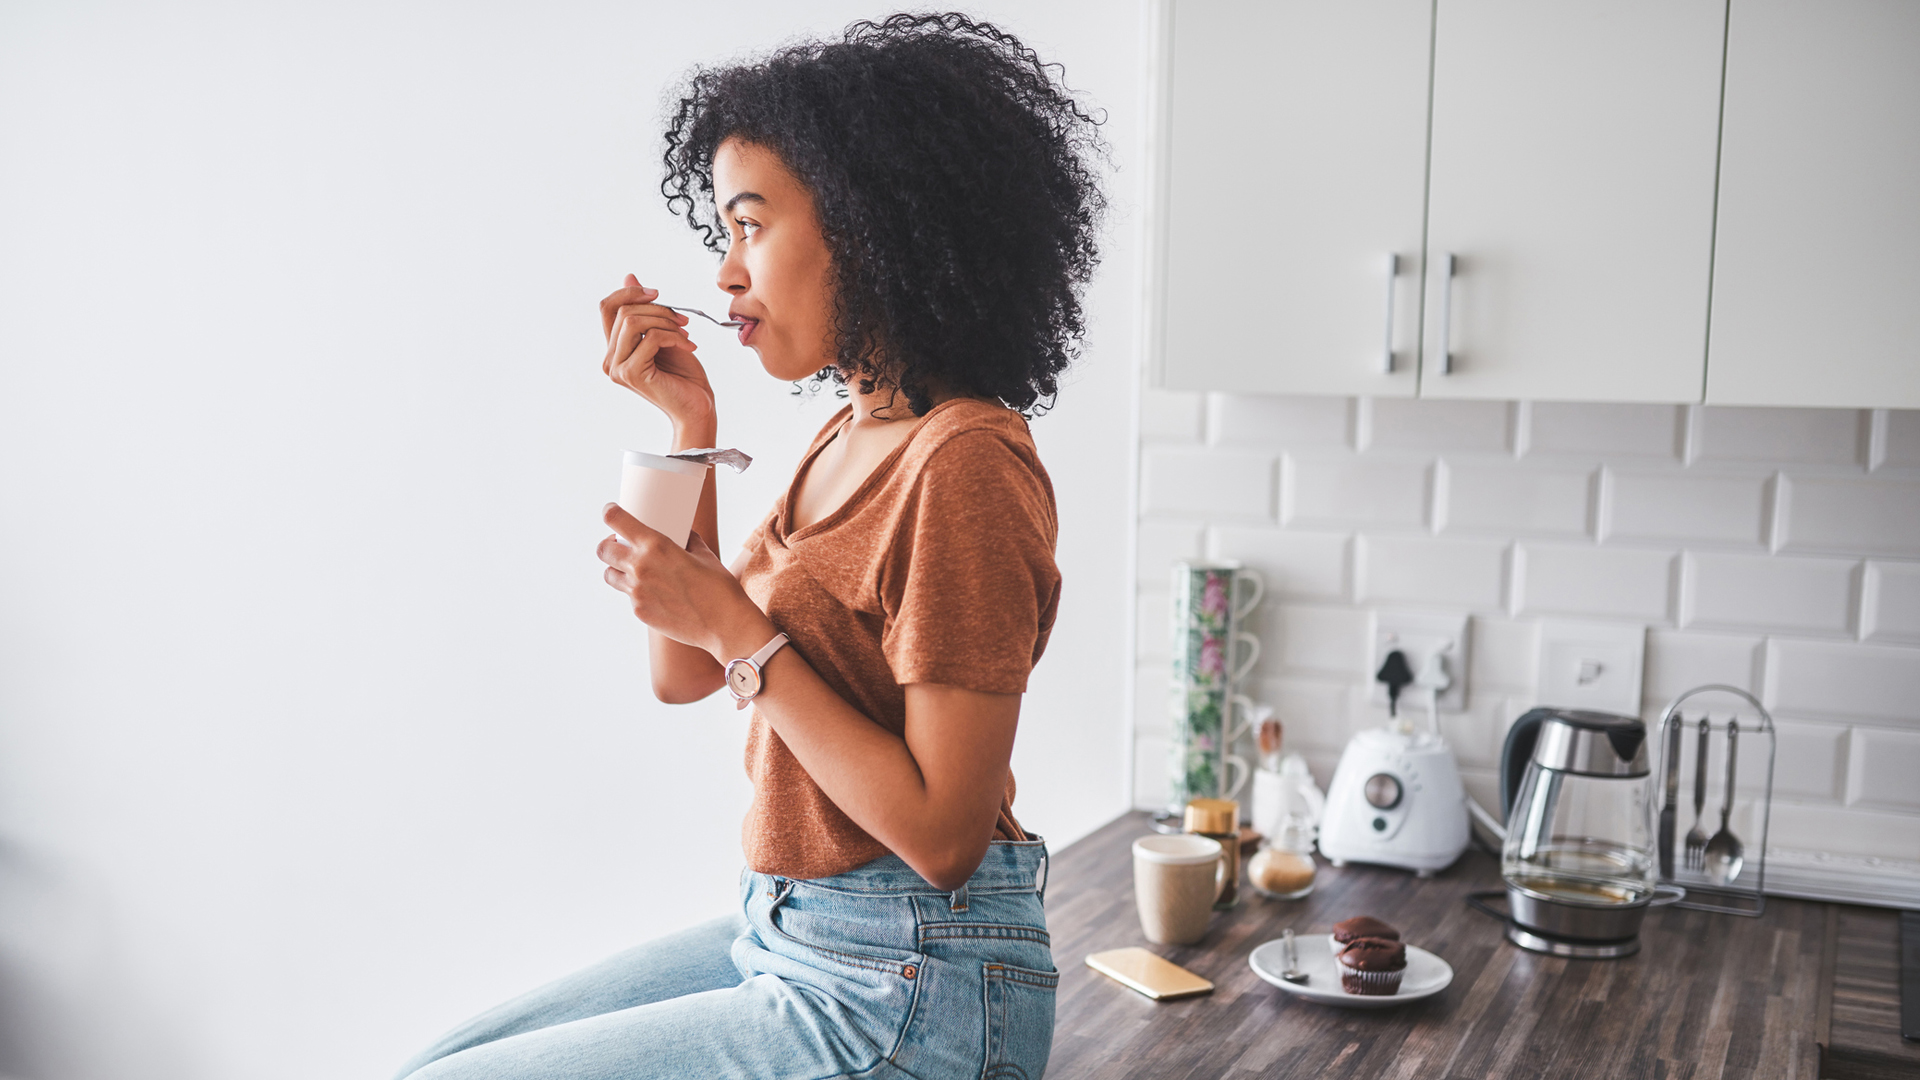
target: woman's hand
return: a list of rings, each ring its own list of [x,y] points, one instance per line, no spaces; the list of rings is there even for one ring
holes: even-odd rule
[[[649,627],[668,638],[703,650],[722,663],[742,653],[719,654],[735,647],[726,643],[773,637],[772,624],[745,593],[734,576],[695,531],[685,550],[632,516],[617,504],[607,504],[602,520],[618,534],[604,539],[595,552],[608,567],[603,576],[609,585],[629,595],[634,614]]]
[[[602,372],[663,410],[678,430],[710,430],[714,422],[714,396],[707,376],[695,355],[697,347],[684,330],[688,318],[656,303],[659,291],[641,286],[634,275],[628,274],[622,287],[601,301],[600,306],[608,346]]]

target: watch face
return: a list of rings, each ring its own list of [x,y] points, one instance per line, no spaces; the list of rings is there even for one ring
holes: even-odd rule
[[[759,673],[750,662],[743,660],[735,660],[728,665],[727,677],[730,690],[736,698],[745,699],[753,697],[758,692],[761,682]]]

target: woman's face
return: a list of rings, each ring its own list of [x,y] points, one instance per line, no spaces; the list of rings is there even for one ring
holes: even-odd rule
[[[713,170],[716,207],[732,241],[718,271],[717,285],[730,295],[730,317],[747,323],[738,331],[741,342],[755,350],[768,374],[785,381],[801,380],[833,362],[831,256],[821,232],[811,194],[771,150],[730,138],[717,147]]]

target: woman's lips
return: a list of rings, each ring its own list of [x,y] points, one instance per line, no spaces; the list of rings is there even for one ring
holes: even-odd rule
[[[746,345],[757,328],[759,320],[739,318],[743,324],[737,331],[740,343]]]

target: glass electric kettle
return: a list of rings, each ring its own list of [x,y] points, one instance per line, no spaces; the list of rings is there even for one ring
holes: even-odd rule
[[[1501,866],[1509,904],[1509,939],[1525,947],[1558,955],[1598,958],[1628,955],[1638,950],[1637,932],[1647,906],[1680,899],[1679,890],[1657,889],[1652,795],[1645,723],[1637,718],[1581,710],[1535,709],[1520,717],[1509,731],[1502,765],[1502,798],[1507,812]]]

